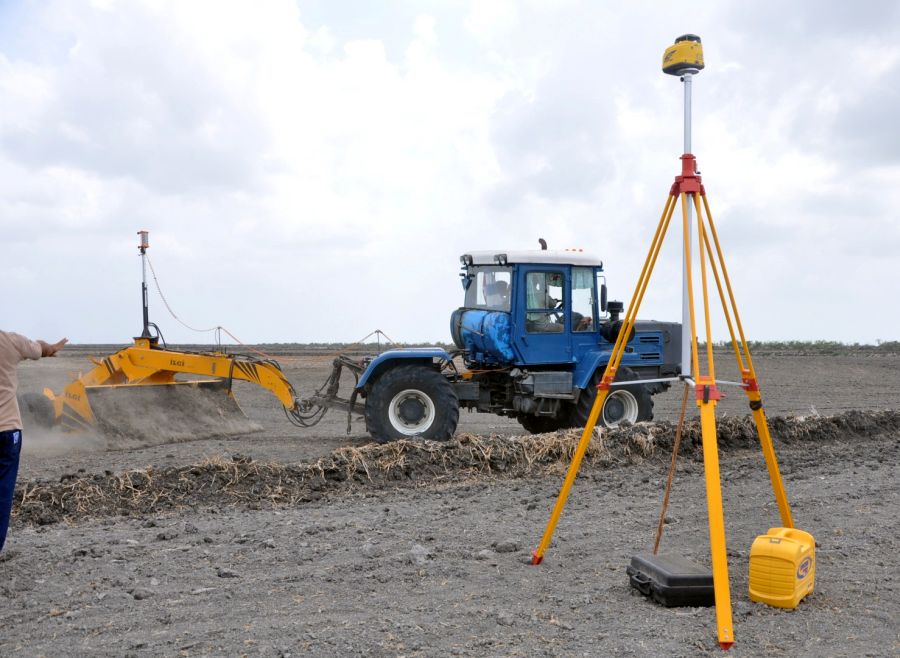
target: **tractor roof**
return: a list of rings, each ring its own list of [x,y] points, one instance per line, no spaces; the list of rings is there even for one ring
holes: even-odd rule
[[[532,264],[536,263],[545,264],[557,264],[602,267],[603,263],[601,259],[580,249],[566,249],[564,250],[517,250],[503,251],[499,250],[487,251],[474,251],[464,254],[460,260],[465,263],[466,259],[470,257],[472,265],[491,265],[502,264],[504,261],[509,264],[517,263]]]

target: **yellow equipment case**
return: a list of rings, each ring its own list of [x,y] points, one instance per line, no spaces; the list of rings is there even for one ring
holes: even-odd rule
[[[815,539],[808,533],[797,529],[776,527],[768,530],[767,534],[758,536],[752,544],[750,555],[749,576],[749,594],[752,601],[765,603],[774,607],[793,609],[797,607],[801,599],[812,592],[815,584]]]

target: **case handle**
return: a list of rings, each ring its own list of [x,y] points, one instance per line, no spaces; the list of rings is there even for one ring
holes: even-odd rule
[[[636,573],[631,574],[631,579],[633,584],[643,595],[650,595],[650,579],[637,571]]]
[[[802,530],[794,528],[770,528],[768,534],[771,536],[781,537],[790,539],[813,546],[815,545],[812,535]]]

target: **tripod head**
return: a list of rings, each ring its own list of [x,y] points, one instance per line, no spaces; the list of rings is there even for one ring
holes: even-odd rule
[[[679,76],[687,74],[696,74],[704,68],[703,54],[701,40],[699,36],[691,34],[686,34],[676,38],[674,44],[665,50],[662,63],[663,73]]]

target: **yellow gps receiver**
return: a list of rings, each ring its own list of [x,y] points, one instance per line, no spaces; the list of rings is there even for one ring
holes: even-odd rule
[[[666,49],[662,63],[662,69],[664,73],[678,76],[688,72],[696,73],[704,68],[702,45],[700,37],[692,34],[685,34],[675,39],[675,43]]]

